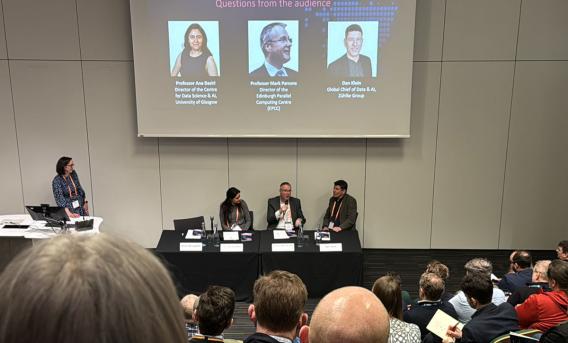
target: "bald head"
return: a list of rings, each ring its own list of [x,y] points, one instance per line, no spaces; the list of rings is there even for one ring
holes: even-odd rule
[[[380,300],[369,290],[359,287],[344,287],[331,292],[320,301],[313,314],[309,329],[309,343],[332,343],[339,342],[362,343],[374,342],[379,343],[387,343],[389,335],[389,315]]]
[[[180,302],[184,312],[185,321],[190,322],[192,321],[192,317],[193,311],[197,308],[196,304],[198,301],[198,296],[197,296],[193,294],[190,294],[183,297]]]

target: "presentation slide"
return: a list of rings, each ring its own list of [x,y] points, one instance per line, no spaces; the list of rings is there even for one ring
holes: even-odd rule
[[[415,13],[415,0],[198,0],[130,0],[133,43],[138,129],[138,136],[157,137],[409,137]]]

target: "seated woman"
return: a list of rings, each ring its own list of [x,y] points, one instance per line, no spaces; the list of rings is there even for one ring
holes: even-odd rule
[[[62,157],[57,161],[56,168],[57,173],[52,182],[52,187],[53,193],[57,206],[65,208],[66,213],[69,218],[75,218],[89,215],[88,201],[86,199],[85,192],[81,185],[77,174],[74,168],[74,163],[71,157]]]
[[[417,325],[408,323],[402,321],[402,295],[400,283],[396,278],[390,275],[386,275],[376,280],[372,288],[372,292],[380,299],[390,316],[390,328],[389,343],[396,343],[400,342],[411,343],[421,343],[421,333],[419,328]]]
[[[187,343],[182,312],[173,283],[168,272],[154,255],[142,247],[113,236],[100,234],[94,236],[62,235],[33,246],[24,253],[18,255],[6,268],[0,277],[0,342],[7,343],[64,342],[158,342]]]
[[[249,209],[245,201],[241,199],[239,190],[233,186],[226,191],[226,199],[221,203],[219,216],[221,224],[223,230],[232,230],[238,227],[242,230],[247,230],[252,226]]]
[[[177,58],[171,73],[171,77],[189,77],[201,79],[206,79],[210,77],[215,77],[219,75],[216,63],[207,45],[207,36],[204,30],[199,24],[193,23],[187,29],[184,36],[184,48]]]

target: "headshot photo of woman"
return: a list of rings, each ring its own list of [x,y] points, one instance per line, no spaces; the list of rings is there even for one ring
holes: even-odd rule
[[[212,53],[208,47],[208,41],[206,32],[200,24],[192,23],[187,29],[184,36],[184,47],[177,57],[173,68],[171,72],[171,77],[188,77],[201,79],[219,76],[218,68]]]
[[[248,207],[245,201],[241,199],[240,192],[236,187],[230,187],[226,193],[226,199],[221,203],[219,216],[221,224],[223,230],[232,230],[240,228],[242,230],[248,230],[251,226],[251,219]]]
[[[86,199],[85,192],[80,183],[77,172],[74,169],[74,162],[72,158],[63,156],[56,162],[56,173],[57,173],[52,182],[52,187],[53,193],[57,206],[65,208],[65,212],[69,218],[75,218],[89,215],[88,201]]]

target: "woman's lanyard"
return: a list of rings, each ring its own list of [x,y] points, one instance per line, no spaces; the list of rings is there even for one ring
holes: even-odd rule
[[[236,207],[236,219],[235,224],[239,225],[238,224],[239,216],[239,209],[240,208]],[[230,228],[229,222],[229,218],[227,218],[227,227]],[[229,215],[230,217],[230,214]]]
[[[338,208],[337,213],[336,212],[334,223],[339,217],[339,215],[343,202],[342,200]],[[331,215],[332,219],[334,217],[333,215],[337,201],[334,201],[333,206],[331,211]]]
[[[74,195],[75,193],[74,197],[73,194],[69,185],[69,184],[65,178],[64,176],[63,178],[66,184],[68,189],[70,199],[71,198],[78,197],[78,193],[77,188],[70,174],[69,176],[69,180],[70,180],[72,184],[74,189]]]

